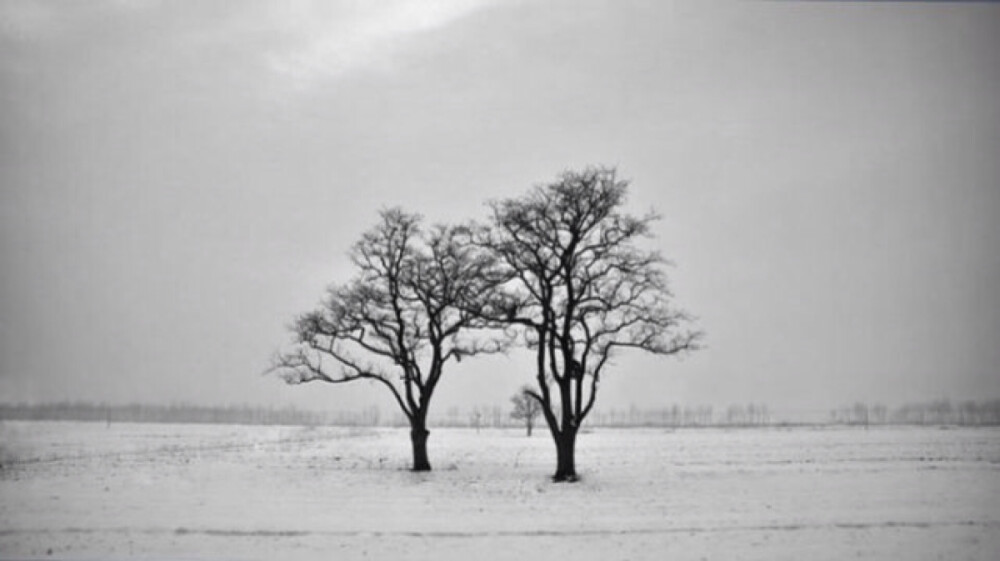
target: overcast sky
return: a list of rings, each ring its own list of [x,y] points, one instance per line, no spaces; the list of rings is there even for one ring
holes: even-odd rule
[[[624,356],[604,379],[599,407],[764,401],[780,408],[823,408],[849,402],[1000,397],[1000,4],[943,2],[642,2],[608,1],[234,2],[4,2],[0,13],[0,402],[53,401],[252,403],[343,408],[392,402],[378,387],[289,386],[261,374],[273,352],[290,340],[289,320],[316,305],[327,283],[349,278],[348,248],[385,205],[401,205],[434,221],[485,218],[484,200],[519,194],[567,169],[593,164],[615,165],[632,183],[629,209],[662,213],[654,244],[677,264],[670,272],[678,304],[698,317],[708,348],[683,360]],[[460,403],[500,403],[531,375],[529,362],[516,355],[453,366],[442,383],[438,410]]]

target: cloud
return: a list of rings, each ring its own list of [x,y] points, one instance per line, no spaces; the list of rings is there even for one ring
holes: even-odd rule
[[[174,55],[199,52],[201,56],[223,53],[243,53],[286,86],[301,89],[363,69],[391,69],[394,61],[410,47],[419,35],[444,28],[490,6],[500,0],[382,0],[375,2],[360,0],[286,0],[282,2],[252,1],[237,3],[163,3],[156,0],[106,0],[80,3],[52,3],[41,1],[0,1],[0,38],[18,42],[75,38],[87,43],[104,40],[110,36],[130,43],[129,50],[169,47]],[[100,34],[89,33],[98,27],[102,30]]]
[[[277,5],[269,15],[270,21],[276,24],[286,39],[282,46],[267,54],[268,62],[273,70],[304,86],[326,78],[336,77],[360,68],[383,67],[417,35],[445,27],[486,7],[495,0],[394,0],[379,2],[347,2],[331,4],[306,0]]]

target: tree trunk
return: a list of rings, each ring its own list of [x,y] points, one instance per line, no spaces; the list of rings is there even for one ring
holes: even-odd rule
[[[423,425],[418,426],[416,425],[411,427],[411,438],[413,453],[413,462],[412,471],[418,472],[423,471],[431,471],[431,466],[429,462],[427,451],[427,441],[429,433]]]
[[[533,424],[532,420],[529,417],[526,423],[527,435],[530,438],[532,434]]]
[[[558,482],[573,482],[579,480],[575,470],[575,443],[577,432],[575,428],[567,428],[555,435],[555,440],[557,451],[557,470],[553,477],[553,481]]]

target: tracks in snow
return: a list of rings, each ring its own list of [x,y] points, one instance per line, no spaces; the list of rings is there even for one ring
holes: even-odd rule
[[[913,529],[920,530],[955,527],[971,527],[996,530],[1000,529],[1000,520],[979,521],[969,520],[932,522],[926,521],[888,521],[868,523],[860,522],[804,523],[760,525],[682,526],[658,528],[554,530],[442,531],[380,531],[334,530],[322,531],[300,530],[250,530],[215,528],[179,528],[71,527],[53,530],[47,529],[0,529],[0,536],[10,536],[30,534],[88,534],[204,536],[212,537],[267,538],[336,537],[342,538],[377,539],[389,537],[459,539],[469,538],[473,539],[493,537],[504,538],[509,537],[524,538],[610,536],[752,532],[788,532],[818,530],[860,530]]]

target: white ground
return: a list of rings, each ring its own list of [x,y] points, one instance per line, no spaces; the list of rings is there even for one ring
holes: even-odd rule
[[[575,484],[553,484],[547,479],[554,466],[554,449],[546,433],[528,439],[519,431],[431,430],[430,451],[434,473],[410,473],[408,435],[405,430],[124,424],[3,422],[0,428],[0,558],[391,559],[768,559],[1000,559],[1000,430],[922,428],[751,430],[593,430],[578,441],[578,468],[584,480]]]

